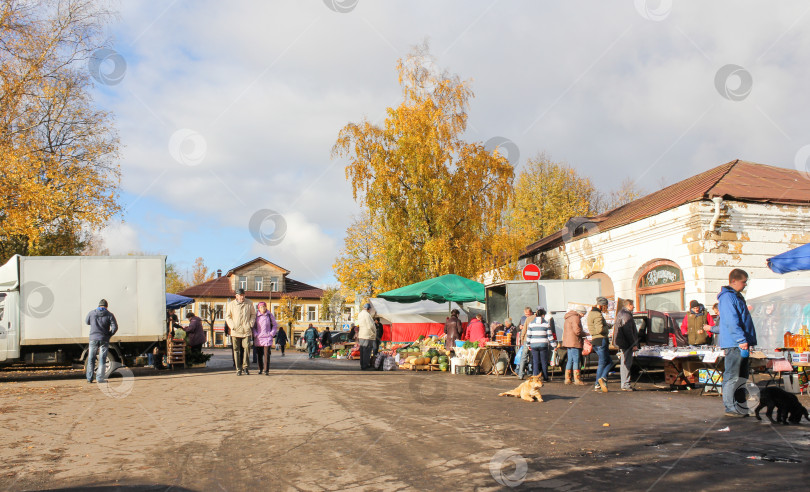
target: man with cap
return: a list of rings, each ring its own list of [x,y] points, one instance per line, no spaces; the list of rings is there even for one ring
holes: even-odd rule
[[[225,321],[230,328],[234,354],[234,359],[237,372],[237,376],[241,376],[243,371],[247,375],[249,375],[250,356],[249,345],[249,340],[256,317],[256,312],[252,302],[245,300],[244,289],[239,288],[236,293],[235,298],[226,305]]]
[[[358,317],[358,330],[357,335],[360,353],[360,365],[362,370],[372,367],[370,361],[372,352],[376,338],[376,327],[371,312],[373,306],[369,303],[365,303]]]
[[[687,316],[683,320],[681,327],[682,335],[687,337],[689,345],[699,346],[700,345],[707,345],[712,332],[711,327],[715,326],[713,318],[697,300],[690,301],[690,310]]]
[[[596,304],[587,315],[587,323],[588,331],[592,337],[592,345],[598,356],[598,363],[596,375],[596,383],[594,389],[596,391],[608,392],[607,383],[607,377],[613,365],[610,355],[609,348],[609,336],[608,338],[609,326],[604,317],[603,312],[607,310],[608,302],[606,298],[601,296],[596,299]]]
[[[108,304],[105,299],[101,299],[97,308],[88,313],[86,317],[86,324],[90,325],[89,345],[86,363],[86,378],[88,383],[92,383],[93,379],[94,365],[97,353],[99,361],[95,379],[99,383],[105,383],[105,363],[109,347],[109,340],[117,331],[118,327],[114,314],[107,310]]]

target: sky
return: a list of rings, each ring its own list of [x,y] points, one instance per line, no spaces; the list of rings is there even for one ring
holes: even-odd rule
[[[433,65],[469,81],[475,95],[470,104],[466,141],[502,142],[518,172],[527,159],[542,154],[567,163],[607,192],[629,177],[648,193],[737,158],[807,172],[810,153],[810,28],[810,5],[803,1],[765,2],[578,1],[554,2],[492,0],[430,1],[314,0],[252,2],[128,0],[117,4],[119,15],[109,27],[110,46],[94,69],[96,103],[114,113],[121,140],[121,213],[101,234],[112,255],[138,251],[164,255],[184,273],[201,256],[210,269],[226,271],[259,255],[291,271],[289,277],[321,287],[336,284],[332,268],[348,226],[359,211],[345,176],[346,158],[332,158],[331,151],[340,129],[351,122],[383,123],[386,109],[402,102],[395,64],[415,46],[428,41]]]

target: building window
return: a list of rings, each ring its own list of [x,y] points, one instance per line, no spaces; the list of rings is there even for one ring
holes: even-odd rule
[[[303,314],[302,306],[295,306],[294,309],[294,319],[298,320],[299,321],[304,321]]]
[[[307,313],[307,321],[312,322],[317,320],[316,315],[316,306],[308,306]]]
[[[345,322],[346,321],[351,321],[353,318],[353,308],[351,307],[345,307],[343,313]]]
[[[255,276],[255,291],[262,291],[263,289],[263,277],[259,276]]]
[[[217,303],[214,308],[215,310],[215,319],[218,320],[223,320],[224,318],[224,309],[225,305],[221,303]]]
[[[674,262],[667,260],[656,260],[645,265],[642,269],[638,279],[637,288],[637,309],[641,311],[651,310],[665,312],[684,311],[684,283],[682,271]]]
[[[205,303],[200,303],[199,306],[199,316],[203,319],[208,319],[210,311],[210,305]]]
[[[277,277],[271,277],[270,280],[270,291],[273,292],[278,292],[279,290],[279,278]]]
[[[247,290],[248,287],[247,282],[247,276],[239,276],[238,279],[238,288],[242,289]]]

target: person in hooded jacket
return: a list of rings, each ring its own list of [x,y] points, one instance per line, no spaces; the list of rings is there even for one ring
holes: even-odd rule
[[[257,309],[256,319],[252,329],[252,333],[254,341],[254,345],[258,350],[258,365],[259,369],[258,374],[262,374],[269,375],[269,368],[271,352],[271,348],[274,339],[278,331],[278,325],[276,319],[268,309],[266,303],[264,301],[257,303]]]
[[[477,314],[474,319],[469,322],[466,330],[464,340],[471,342],[479,342],[479,347],[484,347],[487,341],[486,332],[486,328],[483,322],[483,317],[481,314]]]
[[[573,385],[584,385],[585,383],[581,381],[581,366],[580,359],[583,347],[583,341],[587,335],[582,326],[582,319],[586,312],[585,307],[577,307],[576,309],[566,313],[564,317],[563,346],[566,350],[567,356],[565,375],[565,384],[572,384],[571,376],[573,371]]]
[[[729,275],[729,285],[723,287],[718,295],[720,318],[719,336],[718,345],[725,351],[722,395],[726,417],[744,417],[748,415],[747,408],[742,407],[735,399],[735,393],[748,381],[749,363],[749,352],[757,343],[756,331],[745,300],[741,292],[747,286],[748,274],[743,269],[733,269]]]
[[[93,382],[94,365],[98,353],[98,367],[96,373],[96,383],[106,383],[105,372],[105,363],[109,347],[110,338],[117,332],[118,327],[116,319],[112,312],[107,310],[108,303],[104,298],[99,301],[98,307],[87,314],[85,322],[90,325],[89,344],[86,365],[86,377],[88,384]]]
[[[681,325],[681,334],[687,337],[688,344],[694,346],[707,345],[711,340],[712,328],[715,324],[711,315],[706,311],[705,307],[696,300],[690,301],[690,311],[684,318]]]

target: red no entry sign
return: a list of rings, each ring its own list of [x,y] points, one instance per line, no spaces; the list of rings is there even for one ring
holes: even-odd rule
[[[535,280],[539,280],[541,277],[540,268],[535,264],[527,264],[522,271],[522,275],[523,279],[528,281]]]

